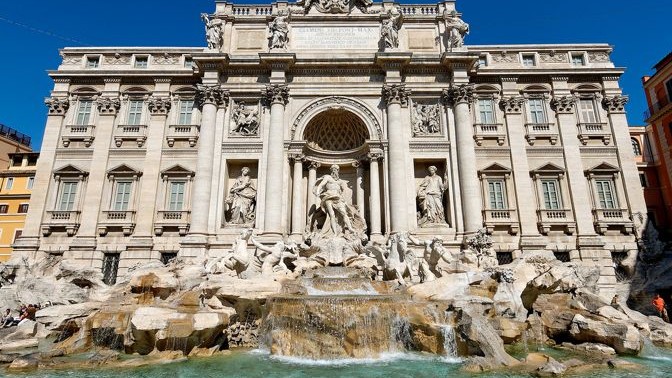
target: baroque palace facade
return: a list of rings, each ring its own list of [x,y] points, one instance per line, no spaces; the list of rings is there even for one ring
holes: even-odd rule
[[[646,210],[633,156],[619,80],[624,70],[612,64],[609,45],[464,45],[469,29],[451,0],[435,4],[409,5],[361,0],[307,0],[297,3],[277,2],[270,5],[239,5],[217,0],[215,14],[203,14],[208,48],[68,48],[61,50],[62,64],[50,74],[56,84],[46,103],[49,113],[29,212],[22,236],[15,244],[15,254],[31,258],[51,253],[85,266],[102,267],[108,276],[150,259],[209,258],[225,255],[243,230],[253,227],[257,240],[267,245],[284,238],[302,243],[327,229],[338,233],[335,218],[346,233],[355,230],[372,242],[384,243],[387,236],[405,232],[422,241],[440,237],[446,249],[459,251],[467,238],[484,227],[492,236],[496,253],[512,258],[533,250],[551,250],[561,259],[602,266],[601,284],[607,289],[616,283],[612,255],[637,253],[637,234],[645,222]]]

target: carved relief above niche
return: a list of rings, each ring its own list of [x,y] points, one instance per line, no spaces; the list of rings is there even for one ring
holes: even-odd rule
[[[230,135],[237,136],[259,136],[259,131],[260,120],[259,117],[259,103],[252,103],[236,102],[232,107]]]
[[[432,104],[416,102],[414,100],[411,110],[411,117],[412,133],[414,137],[433,136],[437,136],[441,135],[440,108],[439,104],[436,103]]]

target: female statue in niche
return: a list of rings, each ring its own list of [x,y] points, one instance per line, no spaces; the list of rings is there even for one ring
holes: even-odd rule
[[[430,166],[428,169],[429,175],[424,178],[419,187],[417,196],[420,209],[419,220],[418,222],[420,226],[435,224],[445,224],[445,215],[443,203],[443,195],[446,189],[443,179],[438,175],[436,166]]]
[[[229,191],[229,195],[226,200],[226,203],[229,207],[228,211],[229,215],[228,223],[240,225],[253,225],[255,216],[256,195],[257,191],[249,175],[250,169],[244,166],[241,170],[241,175],[237,178]]]

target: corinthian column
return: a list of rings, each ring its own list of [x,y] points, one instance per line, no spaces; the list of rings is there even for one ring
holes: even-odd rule
[[[190,230],[190,235],[206,235],[208,231],[208,224],[211,201],[211,186],[212,182],[215,142],[216,117],[218,108],[228,102],[228,92],[224,90],[218,85],[200,85],[198,88],[198,102],[202,109],[202,115],[199,139],[198,143],[197,162],[192,201],[192,212]]]
[[[474,144],[472,119],[470,113],[470,107],[473,97],[473,84],[461,84],[443,90],[442,96],[444,101],[447,105],[452,106],[455,119],[455,124],[457,148],[458,171],[461,193],[464,224],[466,234],[474,233],[483,226],[482,210]]]
[[[303,162],[306,157],[302,154],[294,154],[289,156],[294,165],[293,170],[292,208],[292,235],[298,235],[302,234],[305,225],[303,221],[303,193],[302,189],[303,183]]]
[[[364,220],[365,214],[364,200],[365,196],[363,183],[364,179],[363,174],[364,176],[364,168],[362,162],[357,161],[352,164],[356,169],[356,204],[360,215]]]
[[[387,130],[389,145],[388,149],[389,157],[388,173],[389,177],[390,219],[390,229],[391,233],[408,231],[408,224],[407,197],[406,183],[408,179],[405,168],[404,143],[403,131],[401,117],[401,106],[407,104],[409,92],[406,88],[404,84],[384,84],[382,91],[383,98],[387,105]]]
[[[282,191],[273,190],[273,188],[282,188],[284,173],[284,118],[285,106],[288,102],[289,92],[287,84],[269,84],[262,93],[266,98],[270,106],[270,121],[267,151],[267,158],[265,192],[265,204],[264,233],[275,234],[282,235],[282,202],[283,198]]]
[[[308,212],[316,202],[316,197],[312,191],[315,186],[317,178],[317,169],[322,165],[318,162],[310,161],[308,163],[309,172],[308,177]]]
[[[382,159],[382,153],[371,152],[368,156],[370,160],[370,177],[369,184],[370,196],[369,194],[370,202],[370,221],[369,219],[371,235],[381,235],[381,212],[380,191],[379,160]]]

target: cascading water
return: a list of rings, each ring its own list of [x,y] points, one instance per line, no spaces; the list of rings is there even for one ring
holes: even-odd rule
[[[445,358],[449,360],[459,360],[457,344],[455,332],[453,325],[443,325],[441,328],[443,338],[443,342],[444,354]]]

